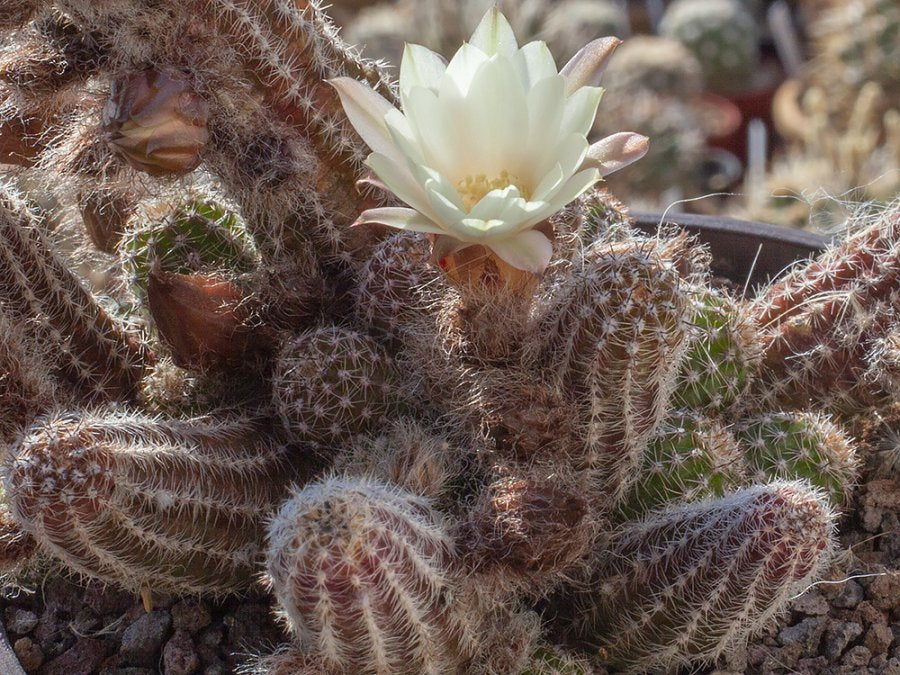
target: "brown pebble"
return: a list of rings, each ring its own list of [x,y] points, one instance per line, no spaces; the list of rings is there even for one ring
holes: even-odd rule
[[[28,637],[22,637],[15,641],[13,648],[18,659],[23,669],[27,672],[34,672],[41,666],[44,660],[44,655],[40,647]]]

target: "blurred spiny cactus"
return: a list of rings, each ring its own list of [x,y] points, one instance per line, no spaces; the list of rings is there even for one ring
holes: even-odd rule
[[[0,190],[0,429],[10,447],[3,462],[8,512],[0,512],[0,564],[9,569],[36,548],[71,570],[132,590],[222,594],[247,590],[263,572],[295,641],[248,668],[271,673],[424,672],[582,674],[605,661],[634,672],[698,665],[740,645],[781,611],[790,597],[826,566],[834,544],[832,506],[847,505],[858,461],[844,423],[858,424],[897,404],[898,205],[888,206],[818,258],[801,264],[747,301],[714,288],[704,247],[681,232],[638,233],[616,198],[594,189],[534,228],[553,250],[544,274],[516,269],[479,244],[458,251],[452,239],[353,224],[363,210],[389,203],[362,165],[366,152],[327,80],[351,76],[394,102],[396,87],[384,70],[344,45],[318,3],[283,0],[1,2],[0,157],[31,191]],[[111,279],[108,299],[93,294],[57,245],[74,212],[83,220],[82,244],[100,250],[85,258]],[[36,208],[46,189],[62,207]]]

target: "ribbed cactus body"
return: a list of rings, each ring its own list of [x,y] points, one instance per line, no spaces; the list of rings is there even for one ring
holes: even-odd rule
[[[746,389],[755,373],[760,357],[759,337],[757,328],[747,316],[746,310],[738,302],[724,294],[706,289],[698,290],[694,302],[692,321],[693,339],[686,353],[673,397],[676,406],[720,412],[732,405]]]
[[[53,414],[29,428],[13,447],[5,466],[6,492],[14,518],[36,539],[41,549],[53,555],[73,571],[133,590],[158,590],[182,593],[219,593],[239,591],[252,586],[260,562],[265,514],[276,507],[297,472],[290,467],[290,449],[267,439],[261,421],[241,418],[204,418],[180,422],[114,413],[103,415],[80,412]]]
[[[603,553],[601,566],[577,605],[583,633],[593,644],[606,650],[612,663],[631,673],[665,670],[714,659],[725,650],[735,647],[765,626],[808,581],[822,571],[832,546],[833,515],[823,498],[803,483],[776,483],[766,486],[747,488],[722,499],[677,507],[627,526],[613,536]]]
[[[838,507],[846,503],[857,479],[859,463],[854,444],[842,429],[824,415],[814,413],[798,412],[794,413],[769,413],[741,421],[736,427],[736,435],[744,450],[742,454],[750,476],[757,483],[781,479],[804,479],[825,491],[833,504]]]
[[[567,653],[555,647],[541,646],[532,654],[529,666],[518,675],[589,675],[595,671],[587,660]]]
[[[866,378],[871,362],[870,353],[894,329],[900,304],[897,287],[900,282],[900,211],[888,208],[866,227],[825,252],[819,258],[799,267],[764,291],[753,303],[753,314],[762,334],[762,365],[756,391],[761,403],[771,407],[802,407],[807,401],[814,401],[836,412],[853,413],[886,403],[891,398],[877,378]]]
[[[602,486],[596,493],[619,499],[632,478],[646,442],[664,416],[686,342],[688,298],[677,273],[648,242],[607,245],[600,242],[584,253],[583,263],[576,265],[571,280],[562,287],[559,298],[542,326],[541,343],[546,346],[541,360],[583,407],[587,464],[596,470]]]
[[[650,441],[637,473],[637,477],[618,509],[619,518],[634,519],[666,504],[686,502],[711,497],[721,497],[740,484],[743,472],[736,440],[721,422],[696,413],[683,411],[671,414],[660,426]]]
[[[465,611],[454,589],[452,542],[436,512],[425,499],[375,481],[336,477],[295,490],[269,524],[267,574],[288,626],[306,650],[323,660],[331,672],[354,673],[446,673],[460,670],[469,653]]]
[[[225,270],[235,275],[253,270],[258,261],[253,242],[240,218],[226,207],[211,199],[199,195],[194,199],[187,199],[176,205],[159,205],[152,208],[156,213],[138,214],[131,220],[136,224],[126,235],[119,248],[124,268],[130,277],[133,288],[139,296],[145,297],[151,271],[156,270],[173,273],[184,274]]]
[[[398,233],[381,242],[375,249],[359,274],[359,282],[355,292],[355,312],[360,321],[371,330],[391,338],[398,338],[402,332],[405,320],[425,307],[426,302],[422,295],[423,288],[437,280],[439,275],[438,270],[428,264],[431,246],[426,237],[411,233]]]
[[[133,395],[143,370],[147,351],[137,335],[131,333],[105,310],[53,250],[34,216],[11,190],[0,184],[0,298],[10,319],[26,322],[35,343],[52,355],[53,369],[73,390],[89,398],[106,401]]]
[[[28,335],[18,321],[7,316],[0,305],[0,442],[10,442],[24,425],[53,404],[55,383],[50,373],[50,367],[38,352],[37,345],[30,341]]]
[[[277,357],[272,392],[275,407],[288,430],[307,439],[320,442],[351,438],[354,434],[364,432],[406,408],[405,397],[392,359],[373,339],[364,334],[342,327],[325,327],[311,330],[289,340],[282,346]]]

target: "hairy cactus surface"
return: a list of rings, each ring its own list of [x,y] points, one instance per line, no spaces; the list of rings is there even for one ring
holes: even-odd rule
[[[299,474],[291,469],[291,449],[262,435],[263,421],[240,417],[169,422],[130,414],[83,412],[79,413],[54,413],[38,421],[14,444],[4,465],[6,495],[14,517],[42,548],[77,572],[133,590],[155,590],[183,593],[223,593],[244,590],[253,584],[260,559],[265,514],[285,495],[288,482]]]
[[[451,604],[454,585],[452,542],[438,515],[426,500],[383,484],[337,477],[296,490],[269,524],[267,573],[290,630],[331,669],[341,672],[450,672],[460,667],[470,652],[465,617],[458,605]]]
[[[802,483],[774,483],[768,486],[748,488],[724,498],[662,511],[626,527],[612,537],[597,573],[578,600],[580,630],[586,638],[607,650],[612,661],[629,672],[666,670],[695,661],[708,661],[766,625],[767,621],[784,608],[788,599],[827,562],[832,544],[834,515],[821,495]]]

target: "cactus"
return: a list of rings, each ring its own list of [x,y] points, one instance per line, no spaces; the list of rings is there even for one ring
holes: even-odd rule
[[[572,57],[584,45],[600,36],[614,36],[620,38],[626,37],[628,32],[628,17],[620,6],[607,0],[564,0],[552,6],[547,13],[542,26],[541,37],[545,39],[556,57],[564,62]]]
[[[710,497],[721,497],[740,485],[743,475],[740,453],[735,439],[721,423],[694,413],[684,412],[672,415],[665,420],[649,443],[638,472],[638,478],[617,510],[620,519],[631,520],[670,503],[687,502]]]
[[[212,199],[199,194],[193,199],[185,199],[173,205],[162,204],[149,206],[148,213],[136,213],[131,220],[137,224],[125,236],[119,248],[123,266],[130,277],[133,290],[140,297],[145,297],[150,281],[151,272],[155,270],[177,274],[206,273],[224,270],[234,276],[254,269],[258,261],[255,247],[242,221],[237,214]]]
[[[723,411],[735,403],[748,386],[755,373],[760,357],[759,333],[756,327],[739,304],[725,293],[704,289],[699,291],[694,300],[693,326],[695,335],[685,357],[673,397],[675,405],[687,408]]]
[[[601,564],[587,589],[577,597],[579,630],[587,641],[606,650],[611,662],[628,672],[667,670],[690,663],[709,662],[727,649],[733,648],[764,627],[827,561],[833,542],[834,516],[823,497],[801,482],[747,488],[722,499],[672,508],[625,527],[611,538]]]
[[[87,290],[58,255],[52,250],[48,241],[41,232],[39,221],[20,198],[5,186],[0,185],[0,260],[4,269],[0,276],[0,296],[10,317],[30,321],[28,332],[33,331],[33,341],[55,353],[53,368],[69,386],[93,399],[110,400],[133,395],[143,368],[146,350],[140,340],[107,312]]]
[[[742,420],[735,433],[745,449],[743,456],[752,480],[759,483],[793,477],[804,479],[823,490],[836,508],[846,504],[857,477],[859,462],[853,445],[841,428],[824,416],[811,413],[768,413],[758,417]]]
[[[752,305],[752,316],[760,327],[762,338],[762,366],[755,388],[762,405],[796,407],[812,400],[838,413],[851,413],[883,404],[890,400],[890,392],[883,389],[879,380],[871,381],[864,376],[869,367],[870,352],[884,337],[892,332],[898,307],[897,277],[900,272],[900,212],[888,207],[872,218],[872,222],[823,254],[817,260],[796,269],[761,293]]]
[[[466,617],[457,597],[453,597],[452,541],[428,501],[377,482],[336,477],[295,490],[269,524],[267,574],[288,626],[308,651],[319,656],[330,669],[341,672],[449,672],[461,667],[471,652]]]
[[[210,0],[202,3],[72,0],[42,4],[0,0],[0,159],[43,213],[3,186],[0,198],[0,432],[10,447],[5,463],[7,513],[0,509],[0,563],[7,571],[38,549],[71,570],[130,590],[219,595],[246,591],[264,570],[293,642],[246,666],[250,673],[443,672],[582,675],[610,665],[634,671],[700,666],[769,624],[791,595],[825,568],[833,542],[831,503],[849,506],[856,460],[848,432],[882,438],[897,396],[897,207],[857,218],[866,222],[817,261],[806,261],[748,301],[712,288],[710,253],[685,234],[663,227],[653,237],[637,233],[620,201],[588,183],[643,151],[643,139],[628,133],[589,145],[587,112],[600,94],[593,86],[616,41],[595,41],[560,75],[541,44],[512,50],[509,29],[493,9],[469,43],[520,60],[518,70],[561,115],[560,133],[584,129],[543,148],[524,120],[497,160],[497,177],[448,173],[408,157],[406,126],[387,106],[435,91],[391,79],[340,41],[319,4],[310,0]],[[650,120],[678,139],[653,139],[666,158],[650,169],[658,195],[690,164],[695,111],[644,91],[622,99],[600,117]],[[479,162],[494,155],[490,133],[473,146],[487,111],[509,113],[483,89],[459,100],[486,104],[463,125],[449,115],[458,143],[426,114],[419,139]],[[462,4],[423,2],[412,8],[457,30],[480,0]],[[557,212],[534,211],[539,187],[509,173],[512,168],[559,183]],[[397,171],[378,174],[392,196],[366,171],[363,139],[393,154]],[[99,250],[70,267],[56,248],[72,230]],[[671,92],[697,87],[690,62],[664,71]],[[156,325],[156,361],[130,327],[141,319]],[[373,211],[427,233],[390,235],[370,218]],[[434,211],[461,189],[469,223]],[[538,31],[546,2],[520,3],[527,31]],[[471,214],[483,198],[505,209],[486,221]],[[338,100],[366,84],[369,107]],[[88,274],[114,298],[93,295],[80,274]],[[444,72],[440,59],[417,52],[429,69]],[[806,409],[827,406],[837,413],[829,420]],[[528,158],[507,167],[506,151]],[[419,209],[401,212],[394,197]],[[98,411],[97,398],[119,406]]]
[[[577,398],[585,397],[586,465],[596,469],[602,484],[596,488],[598,494],[620,499],[633,475],[645,443],[664,417],[685,345],[688,299],[677,274],[662,260],[651,244],[609,245],[599,242],[586,251],[582,269],[578,271],[542,327],[540,344],[546,345],[540,359]]]
[[[701,64],[707,85],[714,90],[728,91],[745,84],[753,73],[759,59],[757,41],[759,32],[753,17],[738,0],[679,0],[669,5],[659,25],[660,35],[677,40],[693,52]]]
[[[277,356],[273,381],[273,403],[286,428],[302,438],[323,443],[333,440],[348,440],[353,434],[365,432],[406,407],[405,396],[391,358],[369,337],[354,331],[337,327],[327,327],[311,330],[286,342]]]
[[[619,47],[604,76],[604,83],[611,97],[639,90],[650,90],[659,95],[676,97],[683,100],[693,97],[702,91],[703,85],[701,65],[693,53],[677,41],[656,36],[640,35],[628,39]]]
[[[290,448],[262,435],[263,420],[238,417],[187,421],[166,421],[122,413],[81,412],[51,414],[32,425],[13,446],[4,464],[5,488],[12,515],[42,548],[76,572],[135,591],[157,590],[180,593],[229,593],[251,587],[261,559],[264,515],[282,499],[291,480],[302,475],[290,466]]]

